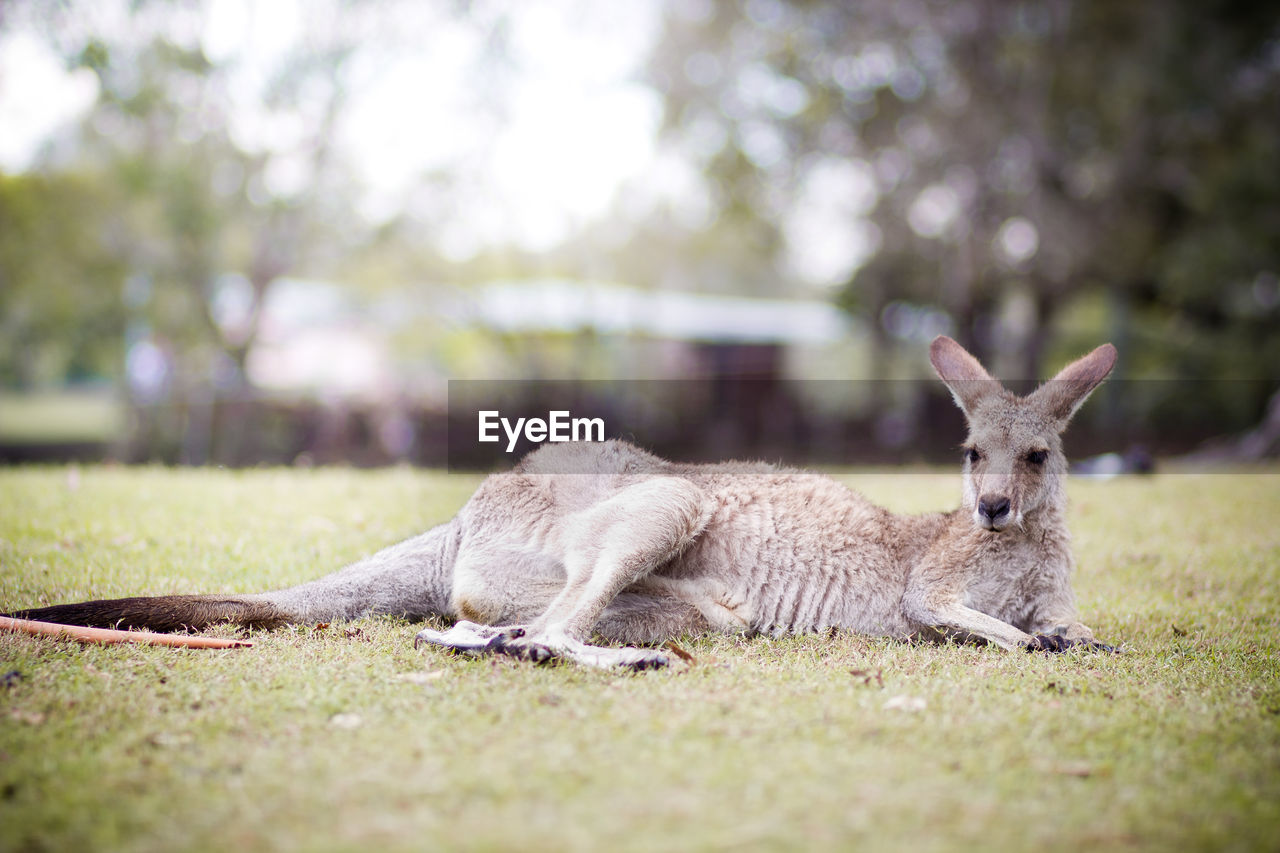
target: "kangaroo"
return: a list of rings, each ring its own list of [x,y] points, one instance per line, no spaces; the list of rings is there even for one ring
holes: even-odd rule
[[[837,628],[877,636],[985,641],[1007,649],[1060,652],[1074,646],[1109,651],[1078,618],[1069,581],[1072,559],[1065,519],[1065,460],[1060,437],[1070,418],[1116,363],[1115,347],[1101,345],[1025,397],[1014,396],[955,341],[942,335],[931,344],[930,361],[967,419],[969,434],[963,449],[961,506],[950,514],[895,515],[823,475],[758,463],[680,464],[666,461],[624,442],[548,444],[530,453],[510,471],[490,475],[453,520],[318,580],[275,592],[233,596],[186,595],[94,601],[22,611],[16,617],[103,627],[118,625],[169,631],[227,621],[257,628],[391,613],[418,620],[437,615],[453,622],[447,630],[423,629],[414,644],[473,654],[505,654],[540,662],[558,657],[590,666],[644,669],[669,663],[659,644],[678,635],[703,632],[802,633]]]

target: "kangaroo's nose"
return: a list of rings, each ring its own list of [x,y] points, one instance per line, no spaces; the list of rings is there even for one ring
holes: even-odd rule
[[[1007,496],[997,495],[984,495],[979,499],[978,508],[979,515],[993,521],[1009,512],[1011,502]]]

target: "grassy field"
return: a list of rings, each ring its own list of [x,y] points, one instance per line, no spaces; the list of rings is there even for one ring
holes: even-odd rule
[[[1126,654],[1013,655],[993,648],[914,645],[848,635],[771,640],[724,637],[683,639],[697,664],[635,675],[460,658],[411,648],[415,626],[389,618],[254,634],[253,649],[216,652],[94,646],[0,634],[0,850],[801,850],[1280,850],[1280,472],[1071,483],[1079,607],[1100,638],[1125,645]],[[477,478],[407,471],[193,471],[53,468],[0,471],[0,608],[146,592],[258,590],[311,578],[452,515]],[[850,474],[843,478],[896,510],[950,507],[959,488],[954,474]]]

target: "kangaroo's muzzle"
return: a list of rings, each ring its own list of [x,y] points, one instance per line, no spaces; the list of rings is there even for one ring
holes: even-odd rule
[[[1008,496],[993,494],[984,494],[979,498],[976,515],[979,525],[985,529],[998,532],[1008,525],[1011,515],[1011,502]]]

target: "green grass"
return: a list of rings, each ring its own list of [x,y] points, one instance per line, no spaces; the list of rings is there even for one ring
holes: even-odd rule
[[[253,649],[214,652],[135,647],[90,647],[17,635],[0,635],[0,672],[21,672],[0,689],[0,850],[804,850],[1280,850],[1280,475],[1273,473],[1174,476],[1071,485],[1081,611],[1100,637],[1128,648],[1122,656],[1009,654],[992,648],[915,645],[847,635],[770,640],[717,637],[684,640],[697,665],[635,675],[459,658],[411,648],[415,626],[389,619],[257,633]],[[0,471],[0,607],[88,597],[175,591],[253,591],[313,577],[452,515],[477,478],[405,471],[193,471],[53,468]],[[879,474],[847,478],[878,500],[903,511],[946,507],[959,489],[954,474]]]
[[[113,393],[93,390],[62,390],[31,393],[0,392],[0,442],[15,444],[32,444],[108,442],[120,437],[125,417],[122,404]]]

